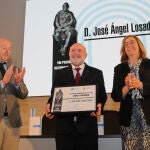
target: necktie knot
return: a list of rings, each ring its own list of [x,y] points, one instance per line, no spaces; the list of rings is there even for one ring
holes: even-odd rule
[[[77,72],[75,78],[76,84],[78,84],[81,77],[80,74],[80,72],[79,72],[81,68],[79,67],[77,68],[75,68]]]
[[[79,72],[81,68],[79,67],[77,68],[75,68],[77,72]]]

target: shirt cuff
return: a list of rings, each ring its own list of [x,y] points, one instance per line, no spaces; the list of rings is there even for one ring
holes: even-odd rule
[[[5,87],[5,86],[2,81],[1,79],[0,81],[0,85],[3,90]]]

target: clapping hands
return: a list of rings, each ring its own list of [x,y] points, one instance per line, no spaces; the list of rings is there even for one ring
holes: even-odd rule
[[[17,68],[16,68],[14,76],[14,78],[16,85],[19,85],[21,81],[22,81],[26,71],[24,67],[19,73],[19,69]],[[9,83],[11,79],[13,74],[13,70],[14,66],[12,65],[11,65],[6,72],[4,76],[2,81],[4,85],[8,84]]]

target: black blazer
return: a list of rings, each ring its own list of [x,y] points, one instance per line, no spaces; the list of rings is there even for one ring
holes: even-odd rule
[[[101,103],[104,105],[106,101],[107,97],[105,90],[104,83],[103,75],[102,71],[95,68],[89,66],[85,64],[85,66],[82,76],[78,85],[96,85],[96,103]],[[49,103],[51,103],[51,99],[52,101],[54,87],[69,86],[75,86],[75,81],[71,65],[69,67],[59,70],[56,73],[54,79],[53,87],[51,92],[51,96],[48,102]],[[82,134],[97,134],[97,121],[96,117],[92,117],[86,114],[82,114],[84,115],[77,116],[77,124],[76,122],[77,131]],[[74,114],[67,116],[66,115],[62,116],[57,116],[56,119],[56,133],[60,133],[67,134],[71,132],[73,130],[74,126]]]
[[[131,121],[132,107],[132,101],[130,91],[126,96],[124,100],[122,97],[122,89],[125,84],[125,78],[126,76],[130,71],[128,64],[129,63],[121,63],[114,68],[114,74],[113,87],[111,95],[114,101],[119,102],[121,102],[120,109],[120,125],[129,126]],[[143,91],[142,95],[144,99],[141,99],[140,101],[146,120],[147,124],[149,124],[150,125],[150,88],[150,60],[148,59],[142,60],[139,71],[140,80],[142,81],[143,85]]]

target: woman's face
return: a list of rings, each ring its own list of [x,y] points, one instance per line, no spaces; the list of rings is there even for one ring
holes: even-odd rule
[[[137,58],[138,59],[140,54],[139,47],[137,42],[135,38],[134,37],[130,37],[126,39],[124,44],[125,46],[125,51],[129,59],[133,57],[133,58]]]

